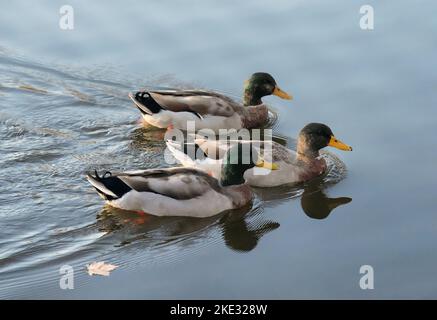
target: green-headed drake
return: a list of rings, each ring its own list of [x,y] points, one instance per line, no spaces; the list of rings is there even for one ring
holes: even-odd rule
[[[227,210],[240,208],[250,203],[252,196],[251,188],[246,184],[243,176],[245,171],[256,166],[264,166],[265,164],[256,151],[252,148],[248,154],[242,144],[238,144],[229,149],[222,161],[220,181],[200,170],[182,167],[161,169],[153,169],[112,174],[108,172],[101,176],[88,174],[87,178],[98,193],[109,205],[125,210],[140,211],[158,216],[177,216],[208,217]]]
[[[243,105],[224,95],[212,91],[196,90],[159,90],[141,91],[129,96],[141,112],[143,117],[146,122],[156,127],[165,128],[171,127],[187,131],[187,121],[194,121],[196,130],[209,128],[216,132],[221,129],[259,128],[268,122],[268,108],[260,99],[265,96],[276,95],[283,99],[292,100],[291,96],[280,89],[271,75],[267,73],[259,72],[253,74],[244,84]]]

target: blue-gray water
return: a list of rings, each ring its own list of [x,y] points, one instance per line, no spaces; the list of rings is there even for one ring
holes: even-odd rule
[[[435,136],[437,76],[435,71],[437,51],[435,10],[437,6],[433,1],[306,1],[253,1],[237,4],[233,1],[129,1],[109,3],[105,1],[69,1],[75,10],[75,30],[65,32],[58,27],[59,11],[64,1],[39,1],[37,6],[26,1],[3,2],[0,16],[0,298],[437,298],[436,140]],[[351,153],[332,150],[347,165],[347,174],[340,182],[334,174],[304,187],[258,190],[252,209],[205,219],[154,218],[106,208],[83,177],[88,169],[124,169],[162,166],[162,130],[143,129],[138,122],[139,113],[126,96],[128,92],[145,86],[212,88],[240,97],[244,79],[257,70],[272,73],[281,87],[296,97],[291,103],[272,97],[266,99],[280,115],[274,132],[292,138],[308,122],[326,122],[338,137],[355,148]],[[103,260],[121,266],[108,277],[87,276],[85,264]],[[64,263],[75,267],[75,290],[59,289],[59,269]],[[375,30],[361,31],[359,7],[371,3],[375,10]],[[361,290],[359,285],[361,265],[372,265],[375,273],[375,290]]]

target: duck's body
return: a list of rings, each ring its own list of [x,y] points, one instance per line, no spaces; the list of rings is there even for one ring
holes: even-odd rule
[[[268,122],[268,107],[261,101],[262,96],[273,94],[285,99],[292,99],[289,95],[281,90],[271,76],[265,73],[255,73],[246,83],[243,101],[243,105],[225,95],[213,91],[197,90],[151,90],[138,92],[129,96],[140,111],[145,121],[154,126],[161,128],[171,127],[187,131],[190,120],[195,125],[194,130],[210,129],[216,132],[221,129],[236,129],[261,127]]]
[[[226,96],[218,93],[198,90],[186,90],[182,91],[170,90],[160,90],[158,91],[146,91],[137,93],[134,97],[131,93],[130,97],[141,112],[143,117],[146,122],[156,127],[163,128],[167,128],[171,126],[178,129],[187,130],[187,126],[189,122],[194,123],[195,130],[210,129],[216,132],[220,129],[230,129],[253,128],[260,127],[268,121],[268,110],[267,106],[263,104],[245,107]]]
[[[252,195],[250,188],[246,184],[226,186],[221,186],[216,179],[199,170],[179,167],[164,169],[154,169],[113,174],[108,176],[88,175],[87,178],[101,196],[110,205],[125,210],[140,211],[159,216],[177,216],[208,217],[227,210],[243,207],[251,201]]]
[[[270,161],[270,159],[279,166],[277,170],[271,170],[257,167],[247,170],[244,174],[244,178],[247,184],[256,187],[271,187],[294,183],[310,179],[324,172],[326,168],[326,164],[323,158],[315,160],[313,164],[306,164],[298,159],[296,151],[291,150],[276,142],[272,141],[243,141],[244,144],[252,144],[258,152],[265,159]],[[203,171],[218,179],[221,177],[221,167],[223,162],[222,153],[232,145],[226,142],[216,141],[209,141],[196,138],[195,142],[203,151],[206,157],[195,158],[188,155],[185,148],[181,149],[181,144],[173,141],[167,141],[167,146],[172,154],[184,167],[195,168]],[[212,148],[216,148],[217,152],[211,154]]]
[[[250,144],[265,160],[273,162],[277,165],[277,170],[272,170],[255,167],[245,171],[244,178],[247,184],[256,187],[273,187],[287,184],[291,184],[310,180],[324,173],[327,167],[325,159],[320,156],[319,149],[325,146],[330,145],[345,150],[353,150],[336,139],[330,130],[327,126],[319,124],[309,124],[301,131],[298,141],[297,151],[292,150],[274,141],[244,141],[239,143],[246,144]],[[228,148],[232,147],[233,142],[212,140],[197,137],[194,142],[197,148],[202,150],[204,157],[198,157],[199,153],[188,154],[189,148],[182,148],[180,143],[171,141],[167,141],[167,147],[177,160],[184,166],[202,170],[219,179],[221,174],[220,170],[223,160],[222,158]],[[337,144],[336,146],[330,139],[335,139]],[[318,132],[320,128],[320,135]]]
[[[208,217],[227,210],[240,208],[250,203],[252,196],[251,188],[244,183],[243,173],[256,165],[264,165],[256,153],[250,153],[248,162],[243,161],[243,151],[241,143],[228,150],[221,167],[222,172],[220,180],[213,177],[200,170],[180,167],[176,168],[154,169],[113,174],[99,176],[96,171],[94,176],[88,173],[87,178],[102,198],[106,200],[109,205],[125,210],[140,211],[159,216],[175,216]]]
[[[264,154],[263,151],[258,151],[267,159],[273,159],[273,162],[278,165],[278,170],[271,170],[260,168],[253,168],[245,172],[244,177],[247,184],[256,187],[273,187],[283,185],[296,183],[309,180],[324,173],[326,170],[326,161],[321,157],[314,159],[310,162],[305,162],[301,160],[296,151],[287,148],[276,142],[272,141],[270,146]]]

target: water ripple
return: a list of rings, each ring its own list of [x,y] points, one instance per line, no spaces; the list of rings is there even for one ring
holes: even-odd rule
[[[3,187],[0,197],[0,220],[5,227],[0,237],[0,297],[9,297],[29,286],[36,288],[47,288],[57,283],[59,266],[68,263],[79,270],[78,283],[90,282],[84,268],[88,262],[105,260],[120,266],[120,270],[134,269],[137,265],[152,267],[157,264],[170,264],[204,252],[224,247],[236,252],[242,253],[254,250],[265,235],[281,227],[279,222],[265,213],[267,209],[300,196],[304,199],[308,185],[256,190],[252,205],[205,219],[172,217],[162,218],[132,213],[104,206],[84,178],[85,171],[97,169],[121,170],[152,168],[166,166],[162,154],[165,147],[164,130],[145,126],[138,122],[140,116],[127,97],[127,93],[142,83],[147,87],[163,88],[168,87],[192,88],[196,85],[179,81],[173,76],[152,77],[142,81],[104,70],[78,70],[64,66],[47,66],[43,63],[30,61],[20,56],[11,57],[2,50],[0,54],[0,93],[3,97],[0,101],[0,136],[2,140],[0,164],[0,182]],[[347,171],[341,161],[332,154],[324,153],[329,169],[317,190],[340,181]],[[270,106],[270,121],[268,125],[276,133],[278,113]],[[295,148],[295,140],[275,134],[274,140]],[[312,208],[305,203],[305,207],[311,212]]]

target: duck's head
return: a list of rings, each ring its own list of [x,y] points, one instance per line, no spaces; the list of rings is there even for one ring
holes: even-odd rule
[[[327,125],[319,123],[310,123],[305,126],[300,132],[298,137],[297,148],[298,155],[301,157],[314,158],[319,156],[319,150],[327,146],[335,147],[335,148],[346,151],[352,151],[352,147],[345,144],[335,137],[332,131]]]
[[[234,185],[238,185],[244,183],[244,172],[256,166],[266,168],[273,170],[279,169],[278,168],[277,164],[271,163],[265,161],[259,156],[258,152],[254,149],[250,143],[237,143],[228,150],[224,158],[222,168],[221,183],[223,186]]]
[[[258,72],[251,75],[249,79],[245,81],[244,86],[244,96],[243,98],[245,106],[258,105],[262,103],[261,98],[265,96],[272,95],[278,96],[283,99],[290,100],[292,99],[292,96],[280,89],[275,80],[270,74],[262,72]]]

